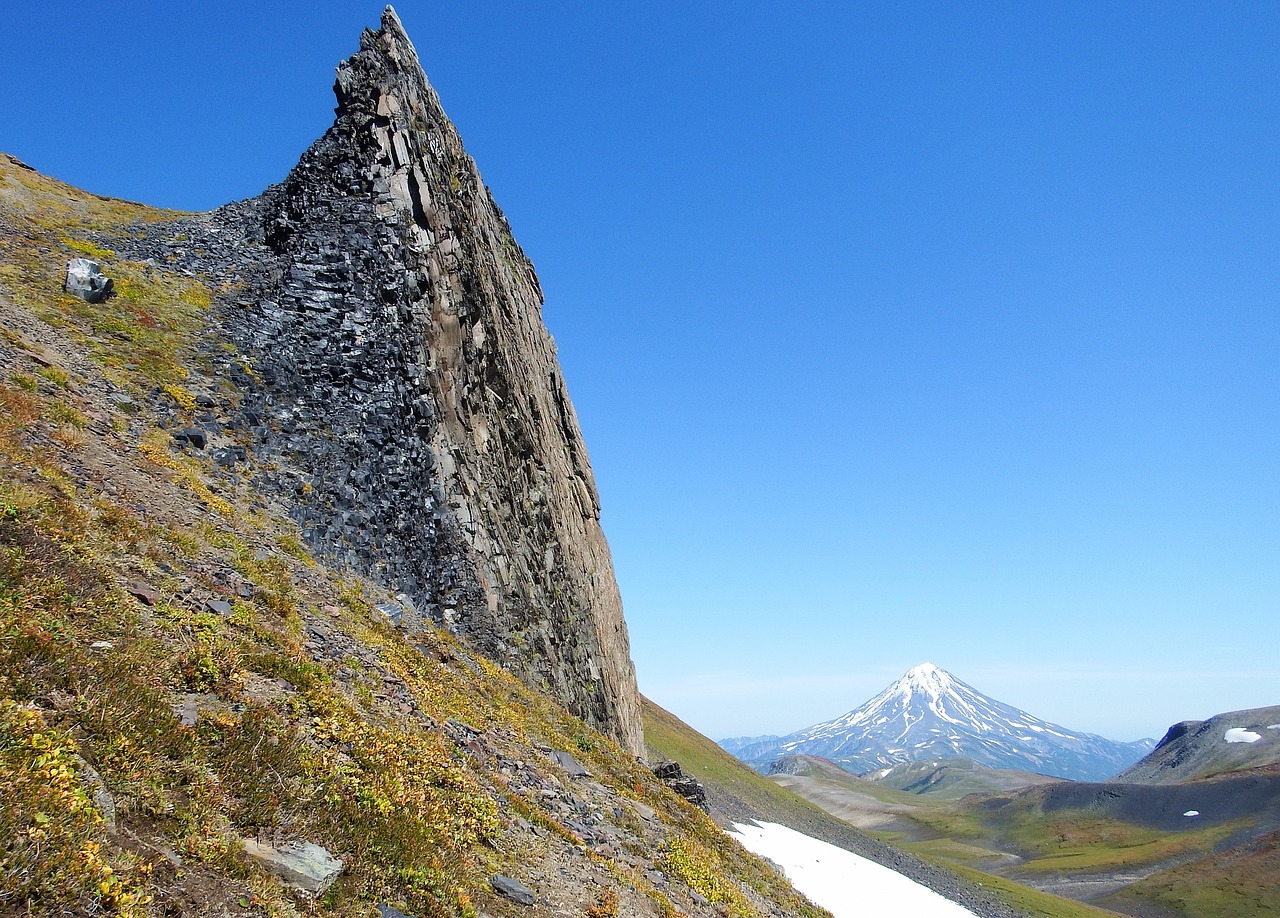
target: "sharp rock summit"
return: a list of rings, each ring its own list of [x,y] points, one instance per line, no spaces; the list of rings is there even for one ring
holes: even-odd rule
[[[276,496],[300,525],[307,547],[382,584],[396,595],[385,614],[407,630],[426,620],[442,624],[531,685],[546,689],[576,714],[638,754],[642,751],[638,690],[610,553],[599,523],[599,500],[588,454],[541,311],[542,294],[534,267],[521,249],[429,82],[395,11],[388,6],[377,29],[363,32],[359,51],[336,69],[336,122],[309,148],[284,181],[256,198],[158,227],[138,241],[135,256],[181,262],[225,281],[215,318],[238,355],[222,369],[242,395],[230,425],[256,457],[261,492]]]

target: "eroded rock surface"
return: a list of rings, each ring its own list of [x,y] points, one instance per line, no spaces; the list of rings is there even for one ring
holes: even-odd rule
[[[242,394],[229,418],[210,434],[211,447],[233,439],[256,458],[262,490],[284,499],[311,549],[380,582],[397,595],[396,625],[409,631],[426,619],[445,624],[527,682],[547,689],[587,722],[611,734],[633,753],[642,752],[635,674],[609,551],[599,524],[599,501],[587,452],[542,315],[539,281],[428,83],[395,13],[388,7],[380,29],[363,34],[360,51],[337,69],[337,119],[280,186],[211,214],[151,229],[142,241],[121,241],[147,257],[229,281],[215,307],[222,331],[239,353],[217,358]]]

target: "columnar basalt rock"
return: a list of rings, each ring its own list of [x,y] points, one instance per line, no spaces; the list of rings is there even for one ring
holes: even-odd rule
[[[610,733],[634,753],[642,749],[635,677],[610,554],[599,524],[599,500],[583,439],[540,311],[543,297],[532,265],[522,252],[435,94],[394,11],[386,9],[380,29],[363,34],[360,51],[337,69],[337,120],[281,185],[222,214],[223,235],[239,224],[256,248],[242,289],[222,305],[223,328],[245,359],[234,375],[245,395],[239,417],[254,439],[254,454],[275,464],[268,483],[286,492],[310,546],[375,578],[400,595],[406,628],[423,616],[448,625],[525,680],[546,687],[587,722]]]

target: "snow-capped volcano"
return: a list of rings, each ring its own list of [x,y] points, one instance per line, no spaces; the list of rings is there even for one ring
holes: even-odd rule
[[[965,758],[992,768],[1022,770],[1078,780],[1102,780],[1133,764],[1154,746],[1152,740],[1124,743],[1066,729],[986,696],[935,665],[927,662],[913,668],[867,703],[835,719],[777,739],[771,748],[763,749],[757,737],[751,749],[739,740],[723,740],[720,745],[762,770],[782,755],[801,753],[829,758],[857,775],[903,763],[945,758]]]

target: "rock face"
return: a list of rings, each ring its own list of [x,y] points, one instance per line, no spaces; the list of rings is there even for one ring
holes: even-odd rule
[[[445,624],[529,683],[545,687],[590,724],[610,733],[632,752],[642,751],[636,680],[608,547],[599,524],[599,500],[585,446],[541,313],[539,281],[428,83],[395,13],[388,7],[378,31],[365,31],[359,52],[337,68],[337,120],[284,181],[257,200],[227,207],[215,233],[239,224],[244,235],[243,288],[222,306],[223,329],[245,358],[232,375],[244,394],[239,417],[257,456],[275,464],[266,486],[287,497],[312,549],[369,575],[398,594],[406,629],[426,618]]]
[[[705,809],[707,805],[706,789],[697,779],[683,771],[682,766],[677,762],[669,761],[660,763],[653,768],[653,773],[669,787],[691,803]]]

